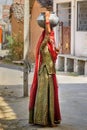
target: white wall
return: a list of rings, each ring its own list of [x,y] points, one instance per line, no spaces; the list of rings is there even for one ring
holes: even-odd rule
[[[71,1],[72,3],[72,14],[71,29],[71,53],[72,55],[81,56],[87,57],[87,31],[77,31],[77,2],[80,1],[84,1],[86,0],[54,0],[54,10],[56,13],[56,4],[59,3],[70,2]],[[56,37],[57,41],[58,41],[58,40]],[[56,36],[57,38],[57,33]]]
[[[75,26],[76,24],[75,29],[75,55],[78,56],[82,56],[87,57],[87,31],[77,31],[77,1],[85,1],[83,0],[76,0],[75,3],[75,9],[76,7],[75,16]]]
[[[75,45],[75,55],[78,56],[82,56],[87,57],[87,32],[76,32]]]

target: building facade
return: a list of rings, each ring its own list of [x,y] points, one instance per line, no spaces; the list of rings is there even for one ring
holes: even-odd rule
[[[77,72],[79,74],[83,74],[87,75],[87,41],[87,0],[54,0],[54,10],[57,14],[59,18],[59,24],[55,30],[57,46],[59,43],[61,46],[61,51],[59,55],[58,64],[57,68],[60,70],[67,72],[68,71],[73,72]]]
[[[6,43],[6,36],[9,32],[10,34],[10,29],[9,16],[10,9],[10,5],[0,5],[0,39],[3,39],[1,40],[0,41],[1,44],[0,45],[1,50],[3,47],[4,43]],[[2,30],[2,31],[1,32],[1,30]]]
[[[57,37],[56,35],[56,37],[57,43],[61,43],[62,45],[62,53],[67,54],[71,54],[77,56],[82,56],[87,57],[87,0],[55,0],[54,3],[54,10],[58,15],[60,20],[60,24],[57,29],[56,32]]]

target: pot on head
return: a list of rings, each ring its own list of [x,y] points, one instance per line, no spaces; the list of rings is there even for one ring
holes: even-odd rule
[[[56,26],[57,26],[57,25],[59,21],[59,19],[53,11],[51,14],[50,12],[49,22],[50,20],[50,25],[52,28]],[[37,21],[40,27],[45,28],[45,13],[43,12],[41,13],[40,14],[37,19]]]

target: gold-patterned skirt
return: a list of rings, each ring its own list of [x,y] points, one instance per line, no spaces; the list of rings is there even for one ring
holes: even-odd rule
[[[36,96],[36,98],[34,110],[30,111],[29,122],[31,123],[43,125],[46,126],[44,125],[54,124],[54,89],[52,76],[50,73],[50,75],[48,74],[46,66],[44,66],[42,71],[39,73],[38,78],[38,86]]]

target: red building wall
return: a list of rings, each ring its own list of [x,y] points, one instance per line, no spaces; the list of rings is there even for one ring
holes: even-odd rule
[[[20,41],[24,41],[24,23],[20,21],[17,21],[17,20],[14,16],[13,14],[11,20],[12,30],[12,34],[15,36],[19,36],[20,37]]]
[[[39,27],[38,23],[37,22],[37,18],[42,11],[43,13],[46,9],[41,7],[41,6],[36,0],[32,9],[31,15],[30,19],[31,17],[30,24],[30,50],[29,54],[30,60],[31,58],[34,62],[35,58],[36,50],[36,45],[40,36],[43,29],[44,28]]]
[[[41,5],[36,1],[38,0],[36,0],[34,4],[31,12],[30,23],[30,37],[29,41],[30,39],[29,52],[29,60],[31,60],[31,62],[34,62],[35,60],[36,49],[36,45],[43,29],[40,27],[39,26],[37,23],[37,17],[39,16],[40,12],[42,12],[46,10],[46,9],[41,7]],[[12,33],[17,34],[19,31],[20,30],[22,34],[21,35],[22,37],[22,41],[24,37],[24,23],[22,22],[17,22],[17,21],[14,16],[13,14],[11,19],[12,27]],[[21,3],[20,2],[24,3],[24,0],[14,0],[14,3],[19,3],[17,2]]]

